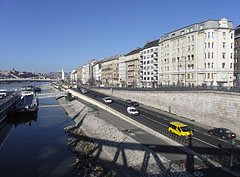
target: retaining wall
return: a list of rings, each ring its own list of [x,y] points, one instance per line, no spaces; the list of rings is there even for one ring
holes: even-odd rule
[[[119,90],[115,90],[111,91],[106,89],[91,89],[111,96],[112,96],[124,99],[130,99],[138,102],[142,104],[156,108],[168,112],[170,108],[172,113],[195,121],[209,126],[216,127],[225,127],[230,129],[234,131],[235,133],[240,134],[240,94],[231,94],[207,92],[197,92],[193,91],[189,92],[177,92],[155,91],[135,91]]]

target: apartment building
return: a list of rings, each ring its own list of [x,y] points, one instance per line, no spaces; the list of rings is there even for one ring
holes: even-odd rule
[[[234,44],[235,42],[234,53],[234,79],[235,77],[234,82],[234,86],[236,86],[240,87],[240,60],[239,62],[240,58],[240,24],[235,30],[235,39]]]
[[[72,70],[71,74],[70,75],[70,79],[71,83],[75,84],[77,81],[77,70]]]
[[[233,86],[233,82],[234,76],[233,77],[234,47],[234,27],[232,22],[224,18],[220,20],[206,20],[200,23],[193,24],[185,27],[166,34],[159,38],[159,62],[158,60],[159,67],[159,85],[170,85],[193,86],[201,85],[224,86]]]
[[[141,48],[135,48],[137,49],[133,50],[127,54],[125,56],[125,60],[126,80],[126,86],[128,87],[132,87],[132,88],[136,87],[140,87],[140,69],[139,71],[140,64],[140,54]]]
[[[110,57],[103,60],[101,64],[101,82],[106,86],[119,86],[119,57],[123,55],[116,55],[111,57]]]
[[[126,87],[127,83],[126,85],[126,68],[125,57],[126,59],[125,55],[121,56],[119,58],[119,83],[120,85],[118,86],[122,87]]]
[[[145,44],[140,53],[140,87],[144,87],[153,88],[157,86],[158,82],[158,46],[159,40],[153,40],[155,41],[148,42]]]
[[[76,69],[77,73],[77,85],[81,84],[82,82],[82,66],[81,66]]]
[[[96,85],[98,86],[102,84],[101,79],[102,81],[101,72],[101,68],[102,60],[98,60],[93,66],[93,78],[95,82],[95,86]]]

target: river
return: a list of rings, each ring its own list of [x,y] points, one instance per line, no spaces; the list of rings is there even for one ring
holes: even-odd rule
[[[36,116],[17,116],[7,117],[0,127],[0,176],[5,177],[55,177],[67,177],[76,175],[76,171],[73,166],[70,165],[74,163],[74,156],[67,144],[67,134],[64,133],[64,127],[72,124],[71,120],[68,117],[63,109],[58,107],[54,109],[46,108],[48,109],[39,109]],[[19,88],[25,85],[40,85],[43,93],[49,92],[48,87],[46,87],[46,83],[13,83],[9,84],[1,84],[0,89],[4,88],[8,89],[15,88]],[[45,98],[43,99],[39,99],[39,104],[58,104],[55,98]]]

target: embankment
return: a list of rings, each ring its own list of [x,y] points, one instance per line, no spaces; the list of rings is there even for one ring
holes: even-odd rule
[[[234,131],[235,133],[240,134],[240,94],[235,93],[235,94],[216,92],[210,92],[194,91],[188,92],[166,91],[139,91],[119,90],[115,90],[111,91],[106,89],[91,89],[93,90],[105,94],[123,99],[130,99],[138,102],[147,106],[153,107],[168,112],[170,109],[172,113],[206,125],[214,127],[225,127],[230,129]]]
[[[78,101],[74,100],[71,105],[65,106],[64,108],[71,119],[74,120],[76,126],[80,129],[98,145],[96,150],[99,154],[104,153],[108,158],[108,163],[113,163],[117,165],[119,170],[126,176],[167,176],[168,174],[172,174],[169,176],[191,176],[186,172],[182,172],[179,166],[172,164],[169,160],[162,156],[156,153],[150,149],[144,146],[132,138],[125,134],[117,128],[97,116],[91,112],[89,107]],[[60,104],[67,102],[62,98],[58,100]]]

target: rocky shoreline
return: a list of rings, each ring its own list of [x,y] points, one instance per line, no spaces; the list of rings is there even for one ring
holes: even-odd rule
[[[104,166],[104,165],[100,163],[96,157],[92,156],[94,150],[97,146],[97,144],[93,142],[92,142],[90,138],[86,136],[82,130],[77,128],[73,125],[71,126],[65,127],[64,130],[68,135],[68,146],[69,144],[71,150],[75,155],[75,163],[71,164],[72,165],[77,169],[77,176],[90,177],[115,177],[117,176],[116,172],[105,167]]]

